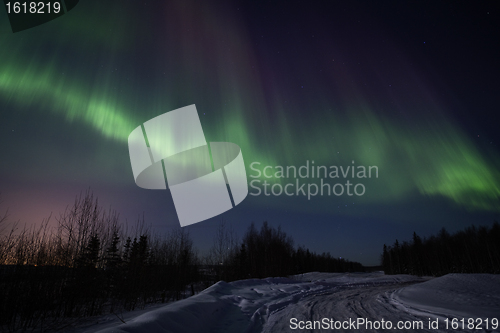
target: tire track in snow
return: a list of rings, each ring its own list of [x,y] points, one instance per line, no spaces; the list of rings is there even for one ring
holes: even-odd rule
[[[418,316],[407,311],[402,307],[397,307],[391,299],[391,295],[396,290],[419,282],[373,285],[352,285],[335,287],[328,291],[324,290],[316,294],[311,294],[302,298],[296,303],[292,303],[279,311],[272,313],[267,320],[262,332],[324,332],[328,330],[303,330],[290,328],[290,319],[295,317],[299,321],[321,320],[325,318],[330,318],[336,321],[355,320],[360,317],[371,321],[390,320],[393,324],[393,330],[360,329],[356,330],[349,329],[331,330],[337,332],[401,332],[396,327],[397,321],[423,321],[424,329],[418,332],[446,332],[442,330],[431,330],[425,329],[428,323],[428,317]],[[417,330],[407,330],[412,332]]]

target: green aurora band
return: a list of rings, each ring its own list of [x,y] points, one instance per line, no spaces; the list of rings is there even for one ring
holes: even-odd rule
[[[123,74],[100,71],[98,64],[103,62],[109,69],[120,63],[120,55],[132,49],[134,37],[124,18],[114,19],[113,30],[123,30],[122,35],[130,34],[130,39],[107,34],[107,25],[80,33],[77,38],[69,39],[83,25],[74,20],[56,20],[37,29],[1,37],[0,43],[0,101],[14,110],[35,110],[49,112],[76,126],[80,123],[95,129],[105,138],[114,140],[120,145],[126,145],[128,136],[133,129],[150,118],[185,105],[179,104],[195,95],[199,114],[208,141],[225,141],[237,143],[242,149],[248,175],[250,162],[257,161],[263,165],[299,166],[312,159],[318,165],[362,165],[376,165],[379,169],[379,179],[372,181],[370,191],[362,200],[375,203],[401,200],[415,192],[430,196],[443,196],[470,210],[500,211],[500,179],[497,154],[481,152],[453,121],[439,113],[408,123],[379,114],[363,99],[361,90],[351,89],[351,94],[357,95],[358,102],[332,107],[328,100],[310,105],[313,112],[298,119],[297,107],[288,106],[276,87],[272,103],[265,100],[264,85],[258,70],[252,71],[250,65],[257,62],[243,27],[231,20],[220,21],[205,7],[188,19],[174,20],[175,15],[185,18],[187,9],[180,3],[176,3],[176,12],[171,13],[172,25],[179,24],[188,26],[179,37],[166,36],[164,42],[167,46],[152,59],[158,63],[167,57],[172,63],[170,75],[153,77],[149,86],[141,89],[136,82],[141,75],[128,70]],[[82,54],[76,59],[82,66],[64,60],[66,52]],[[231,45],[234,64],[226,62],[227,45]],[[41,52],[45,42],[53,46],[50,52]],[[213,45],[211,50],[202,53],[205,43]],[[211,118],[200,116],[210,110]],[[85,57],[98,59],[85,62]],[[94,77],[87,74],[94,69]]]

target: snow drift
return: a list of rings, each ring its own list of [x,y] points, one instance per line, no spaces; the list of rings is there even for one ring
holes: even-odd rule
[[[282,278],[253,279],[226,283],[221,281],[193,297],[163,306],[129,319],[123,324],[108,321],[100,324],[78,329],[74,332],[128,333],[185,332],[290,332],[290,321],[292,317],[302,320],[314,320],[324,317],[343,319],[362,317],[374,320],[378,318],[395,321],[404,319],[411,320],[433,317],[481,317],[496,318],[500,317],[500,276],[485,274],[452,274],[437,278],[419,278],[407,275],[385,275],[381,272],[361,274],[311,273],[296,276],[292,279]],[[446,330],[435,330],[432,332],[441,332]]]

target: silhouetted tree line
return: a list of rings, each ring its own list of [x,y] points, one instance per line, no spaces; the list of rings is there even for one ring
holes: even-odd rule
[[[397,239],[392,247],[384,244],[382,258],[382,265],[386,274],[403,274],[439,276],[451,273],[500,273],[500,225],[496,222],[490,227],[482,226],[478,227],[472,226],[450,235],[443,227],[437,235],[422,240],[414,231],[412,241],[400,244]]]
[[[146,304],[180,299],[220,280],[230,281],[242,279],[286,276],[313,271],[332,272],[363,271],[361,264],[333,257],[329,253],[317,254],[303,247],[294,248],[294,240],[279,227],[275,228],[264,222],[259,231],[253,223],[240,241],[233,230],[222,222],[216,231],[213,246],[203,260],[198,257],[188,233],[180,229],[164,235],[153,234],[145,225],[143,216],[130,231],[119,223],[119,215],[114,211],[104,211],[92,193],[88,192],[76,198],[75,203],[57,218],[56,228],[50,226],[49,219],[44,220],[40,227],[18,228],[17,222],[9,229],[5,228],[6,214],[0,217],[0,331],[49,330],[64,330],[83,318],[109,313],[118,315],[124,311],[143,308]]]
[[[212,265],[217,271],[217,279],[228,281],[251,278],[280,277],[314,271],[329,272],[342,272],[363,271],[363,267],[360,263],[352,262],[342,258],[336,258],[327,253],[317,254],[302,247],[295,249],[293,239],[284,232],[281,227],[275,228],[264,222],[259,231],[252,222],[241,242],[234,241],[231,230],[224,232],[224,224],[220,226],[214,242],[218,247],[226,250],[220,257],[216,256],[222,251],[213,251],[215,258],[212,258]]]
[[[139,221],[132,232],[127,232],[118,222],[118,213],[111,211],[105,212],[98,206],[98,200],[88,191],[85,196],[78,197],[73,206],[58,218],[56,232],[50,232],[48,219],[40,227],[16,231],[16,225],[0,238],[0,330],[10,331],[36,328],[64,330],[64,326],[71,322],[71,318],[77,319],[106,313],[119,313],[141,307],[148,303],[180,299],[192,283],[198,281],[197,257],[191,240],[186,232],[179,230],[163,236],[153,235],[144,225],[144,220]],[[6,215],[0,221],[5,221]]]

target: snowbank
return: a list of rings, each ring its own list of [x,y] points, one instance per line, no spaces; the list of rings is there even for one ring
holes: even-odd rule
[[[422,313],[426,312],[451,317],[480,318],[500,318],[500,275],[482,274],[449,274],[442,277],[436,278],[423,283],[413,285],[397,290],[393,295],[394,301],[407,307],[409,312]]]
[[[386,318],[394,321],[419,317],[439,316],[486,317],[492,318],[500,316],[500,276],[481,274],[454,274],[428,280],[407,275],[397,275],[387,276],[380,272],[362,274],[311,273],[295,276],[291,279],[279,278],[256,279],[237,281],[231,283],[219,282],[199,294],[184,300],[172,303],[129,319],[123,324],[109,323],[78,330],[78,332],[124,333],[191,332],[290,332],[289,321],[292,316],[306,320],[312,320],[311,316],[334,316],[339,320],[361,317],[368,318]]]

